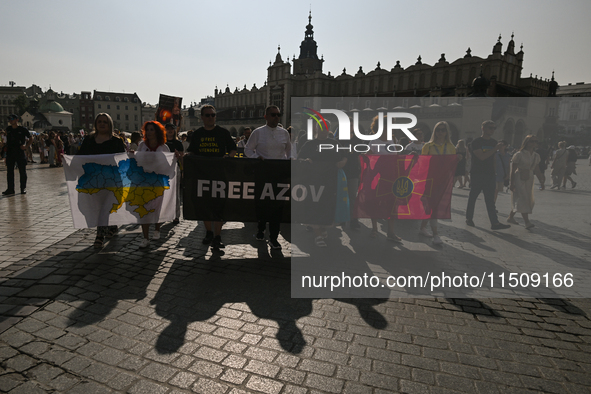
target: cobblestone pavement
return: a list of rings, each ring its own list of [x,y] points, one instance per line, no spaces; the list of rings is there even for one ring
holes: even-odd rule
[[[212,255],[200,242],[204,226],[191,221],[163,225],[163,238],[146,251],[139,249],[140,228],[126,225],[98,254],[92,248],[93,230],[73,230],[62,170],[33,165],[29,169],[29,193],[0,199],[0,392],[19,393],[269,393],[505,393],[591,393],[591,302],[588,298],[556,299],[411,298],[397,299],[292,299],[290,295],[290,244],[283,239],[283,253],[273,253],[253,239],[254,224],[227,223],[222,236],[228,245],[225,256]],[[591,263],[590,229],[591,168],[581,162],[575,190],[536,192],[535,232],[516,225],[504,233],[489,232],[482,197],[477,204],[476,228],[466,227],[462,218],[468,191],[454,189],[452,221],[441,221],[442,248],[435,248],[416,237],[417,223],[405,223],[399,228],[406,250],[390,247],[392,253],[425,253],[443,264],[532,259],[560,262],[566,269]],[[334,229],[344,239],[368,239],[368,229],[354,233]],[[510,197],[502,193],[497,204],[504,220]],[[5,190],[5,168],[0,169],[0,189]],[[380,236],[375,242],[387,244]]]

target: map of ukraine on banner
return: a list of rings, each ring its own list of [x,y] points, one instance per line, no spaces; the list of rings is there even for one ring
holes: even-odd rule
[[[451,219],[451,200],[454,175],[457,163],[457,155],[421,156],[405,155],[368,155],[361,157],[362,172],[355,210],[356,217],[380,219],[392,218],[403,219]]]
[[[64,155],[64,169],[74,225],[75,228],[90,228],[99,226],[165,222],[175,219],[176,186],[178,174],[177,163],[173,153],[137,152],[100,155],[76,156]]]

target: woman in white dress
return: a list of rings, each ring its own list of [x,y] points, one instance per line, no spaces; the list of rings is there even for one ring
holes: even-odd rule
[[[150,121],[145,123],[142,129],[143,133],[143,140],[139,143],[137,151],[140,152],[170,152],[169,148],[166,144],[166,131],[163,125],[156,121]],[[143,236],[144,237],[140,245],[141,248],[146,248],[150,245],[149,230],[150,224],[141,224]],[[160,239],[160,228],[162,223],[155,223],[155,230],[153,234],[152,239],[156,240]]]
[[[532,213],[534,205],[534,196],[533,192],[534,180],[534,175],[541,176],[538,164],[540,161],[540,156],[535,151],[538,141],[537,137],[533,135],[527,135],[524,140],[520,149],[514,155],[511,162],[510,183],[510,189],[512,193],[512,208],[507,221],[513,224],[518,224],[514,217],[516,213],[520,213],[524,220],[526,230],[535,226],[529,220],[529,214]]]

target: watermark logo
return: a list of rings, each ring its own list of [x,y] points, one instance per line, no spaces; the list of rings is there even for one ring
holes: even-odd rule
[[[393,130],[400,130],[412,141],[419,140],[408,130],[415,127],[418,121],[414,114],[403,112],[388,112],[385,116],[383,112],[378,112],[378,129],[375,134],[366,135],[360,132],[359,127],[359,113],[353,112],[353,128],[351,128],[351,120],[347,114],[343,111],[335,109],[322,109],[318,112],[310,108],[305,107],[303,108],[313,113],[304,112],[311,117],[307,123],[307,139],[312,140],[314,135],[313,131],[314,119],[323,130],[322,124],[328,129],[326,122],[322,114],[334,114],[337,118],[339,131],[338,136],[338,140],[351,140],[351,129],[356,137],[360,140],[365,141],[371,141],[379,139],[382,135],[385,128],[386,134],[386,138],[389,142],[393,140]],[[411,122],[401,123],[397,122],[403,119],[409,119]],[[386,124],[384,128],[384,119]]]

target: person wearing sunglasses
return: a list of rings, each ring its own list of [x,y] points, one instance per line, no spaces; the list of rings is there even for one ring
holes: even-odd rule
[[[290,136],[287,130],[279,125],[281,114],[279,107],[270,104],[265,110],[265,116],[266,124],[254,130],[245,146],[245,155],[249,158],[284,160],[289,160],[292,156],[292,148]],[[272,249],[281,249],[281,245],[278,241],[278,237],[280,229],[280,218],[278,212],[276,218],[269,222],[269,243]],[[255,237],[259,241],[264,241],[264,235],[266,228],[266,221],[259,220],[257,233]]]
[[[440,121],[435,126],[429,142],[424,145],[421,152],[422,155],[456,155],[456,148],[451,141],[448,122]],[[438,235],[437,218],[423,220],[418,234],[428,237],[433,237],[433,245],[441,245],[444,243]],[[427,229],[427,224],[429,224],[433,233],[429,233]],[[440,204],[433,204],[433,206],[437,206]]]
[[[538,164],[540,160],[539,154],[535,152],[539,140],[533,135],[527,135],[524,140],[519,151],[514,154],[511,162],[510,185],[510,189],[512,193],[511,210],[507,222],[517,225],[519,224],[514,217],[519,212],[524,220],[526,230],[535,226],[529,220],[529,214],[533,213],[534,197],[533,191],[534,187],[534,175],[541,176]]]
[[[502,148],[502,143],[495,140],[492,137],[496,129],[495,123],[491,120],[483,121],[481,128],[482,132],[481,136],[473,140],[470,147],[472,157],[470,174],[471,180],[471,185],[466,212],[466,224],[471,227],[475,226],[473,219],[476,201],[481,191],[484,195],[485,203],[492,230],[500,230],[509,228],[510,226],[499,222],[494,201],[494,196],[496,188],[496,177],[494,156],[496,152]]]
[[[229,131],[226,129],[216,125],[216,109],[211,105],[204,105],[201,109],[201,119],[204,126],[196,130],[192,135],[190,144],[187,150],[188,154],[205,157],[234,157],[237,150],[236,144]],[[205,221],[206,234],[202,242],[205,245],[211,245],[214,250],[218,250],[225,247],[221,240],[221,231],[223,222]]]

